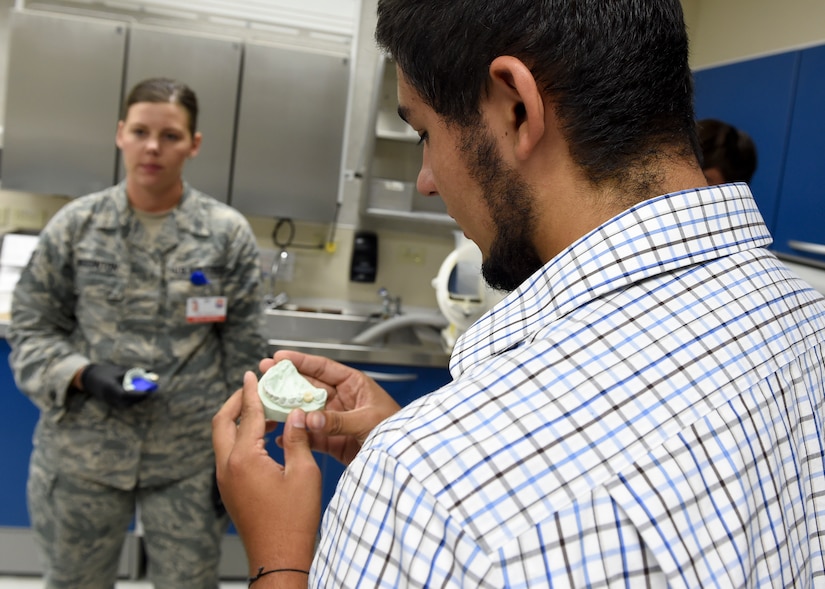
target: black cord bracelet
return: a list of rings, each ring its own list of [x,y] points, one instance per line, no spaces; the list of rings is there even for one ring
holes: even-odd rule
[[[299,569],[289,568],[274,569],[265,571],[263,566],[260,566],[256,575],[256,576],[249,578],[248,583],[248,587],[251,587],[253,583],[260,579],[262,577],[273,573],[292,572],[299,573],[309,575],[309,571]]]

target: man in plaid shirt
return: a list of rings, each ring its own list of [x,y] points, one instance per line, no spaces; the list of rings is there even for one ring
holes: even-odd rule
[[[262,369],[286,357],[331,395],[325,412],[291,413],[284,431],[285,465],[278,465],[260,451],[265,425],[252,374],[212,422],[220,488],[245,544],[255,587],[319,587],[811,587],[825,585],[822,537],[825,527],[825,300],[767,250],[772,241],[746,183],[708,187],[698,161],[687,38],[679,0],[490,0],[470,3],[435,0],[379,0],[376,39],[398,64],[399,114],[421,135],[424,150],[418,190],[444,199],[448,211],[483,253],[483,275],[491,286],[510,293],[457,340],[451,360],[452,382],[400,409],[365,375],[322,358],[279,351]],[[313,550],[320,516],[320,475],[309,448],[326,451],[349,465],[321,522],[320,543]]]

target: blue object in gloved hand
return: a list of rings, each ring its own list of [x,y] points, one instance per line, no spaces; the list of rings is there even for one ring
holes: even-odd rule
[[[124,384],[128,370],[109,364],[97,364],[93,363],[85,367],[80,377],[83,390],[95,397],[116,408],[122,409],[127,408],[147,398],[151,390],[139,390],[130,384],[132,381],[127,382],[128,390]]]
[[[147,371],[141,368],[132,368],[125,373],[123,380],[123,386],[125,391],[154,392],[158,387],[158,375]]]

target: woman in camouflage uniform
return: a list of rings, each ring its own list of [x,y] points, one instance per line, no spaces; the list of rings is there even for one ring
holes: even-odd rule
[[[116,137],[127,173],[124,182],[100,192],[76,199],[61,209],[42,231],[40,241],[15,290],[8,338],[13,350],[10,359],[18,387],[41,409],[28,480],[28,501],[35,533],[44,556],[46,588],[110,589],[114,584],[119,557],[127,529],[138,507],[148,560],[148,575],[157,588],[216,588],[220,543],[228,524],[214,485],[214,460],[211,445],[211,418],[229,394],[241,385],[243,370],[254,369],[266,351],[260,332],[261,305],[258,248],[247,220],[237,211],[189,186],[181,177],[185,161],[198,153],[202,135],[196,131],[197,98],[190,88],[171,79],[153,79],[139,83],[128,95]],[[155,391],[123,383],[126,370],[137,366],[157,376]]]

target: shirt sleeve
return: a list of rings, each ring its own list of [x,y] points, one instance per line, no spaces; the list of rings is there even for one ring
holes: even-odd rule
[[[76,324],[74,309],[76,298],[72,260],[70,217],[67,210],[59,212],[41,233],[40,239],[13,292],[10,324],[7,336],[11,349],[9,361],[17,386],[43,411],[63,407],[69,387],[75,372],[90,361],[76,352],[71,340]]]
[[[406,468],[384,452],[362,450],[345,472],[324,517],[321,542],[313,566],[312,586],[356,587],[361,586],[392,588],[407,587],[501,587],[505,585],[499,573],[493,569],[489,558],[434,497]]]

